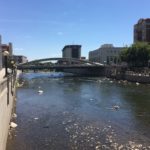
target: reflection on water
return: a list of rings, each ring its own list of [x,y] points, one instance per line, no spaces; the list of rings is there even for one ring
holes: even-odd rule
[[[120,149],[137,148],[141,149],[145,147],[149,148],[150,138],[150,85],[140,85],[138,86],[134,83],[122,83],[104,78],[50,78],[45,74],[36,75],[37,74],[25,74],[22,79],[24,82],[24,86],[17,91],[17,114],[18,116],[16,120],[18,127],[14,130],[9,138],[7,146],[7,150],[72,150],[76,149],[80,150],[107,149]],[[38,94],[38,88],[43,90],[42,94]]]

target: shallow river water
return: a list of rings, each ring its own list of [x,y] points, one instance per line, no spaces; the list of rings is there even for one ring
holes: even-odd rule
[[[37,74],[27,73],[22,76],[21,83],[23,80],[24,85],[17,89],[17,99],[16,110],[17,118],[12,120],[18,124],[17,128],[11,129],[7,144],[7,150],[99,150],[108,149],[112,150],[141,149],[150,149],[150,85],[137,85],[134,83],[115,81],[105,78],[95,78],[73,77],[51,78],[47,72],[47,74],[39,73]],[[38,93],[39,89],[44,92]]]

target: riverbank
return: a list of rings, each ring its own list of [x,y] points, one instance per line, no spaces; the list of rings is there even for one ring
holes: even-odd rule
[[[14,75],[10,75],[6,78],[5,76],[4,78],[5,73],[5,69],[1,69],[3,70],[0,70],[0,150],[5,150],[6,148],[7,139],[10,126],[9,124],[11,119],[12,113],[14,110],[15,100],[16,90],[15,83],[16,77]]]
[[[105,75],[106,77],[118,80],[123,80],[131,82],[134,82],[146,84],[150,84],[150,70],[149,68],[135,69],[132,70],[128,68],[115,67],[111,66],[110,67],[106,67],[105,71]]]

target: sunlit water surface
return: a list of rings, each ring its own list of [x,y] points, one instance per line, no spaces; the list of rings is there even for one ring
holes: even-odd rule
[[[150,85],[143,85],[141,84],[137,86],[135,83],[127,83],[115,81],[112,81],[106,78],[91,78],[69,77],[53,78],[47,74],[41,73],[35,74],[29,73],[23,75],[21,80],[24,81],[24,86],[17,89],[17,105],[16,109],[17,117],[15,121],[18,125],[18,128],[12,130],[7,145],[7,150],[80,150],[117,149],[122,148],[126,149],[132,147],[145,148],[149,149],[150,141]],[[43,93],[38,93],[39,89],[43,91]]]

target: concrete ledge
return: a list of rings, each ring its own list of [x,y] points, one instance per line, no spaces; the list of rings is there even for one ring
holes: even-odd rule
[[[133,82],[146,83],[150,83],[150,77],[145,76],[141,76],[133,75],[135,76],[131,75],[125,75],[125,80]]]
[[[7,85],[7,80],[2,81],[5,82],[6,82],[5,87],[4,86],[2,91],[0,91],[0,150],[5,150],[6,148],[7,139],[8,135],[9,127],[9,123],[11,118],[12,108],[13,110],[14,97],[11,92],[11,83],[9,83],[9,94],[8,92]],[[7,96],[9,95],[9,104],[8,101]],[[15,88],[14,89],[15,91]]]

